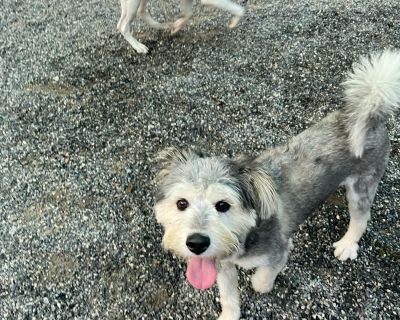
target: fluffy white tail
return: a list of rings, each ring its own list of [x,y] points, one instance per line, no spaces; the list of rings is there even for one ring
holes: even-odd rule
[[[348,117],[349,142],[352,150],[357,157],[361,157],[363,153],[370,122],[373,119],[379,119],[385,121],[399,108],[400,102],[400,51],[387,51],[366,57],[361,58],[360,62],[355,64],[347,79],[343,84],[345,87],[345,99],[347,103],[344,111]]]

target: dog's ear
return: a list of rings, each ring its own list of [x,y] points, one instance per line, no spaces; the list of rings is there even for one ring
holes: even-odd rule
[[[262,165],[251,159],[238,158],[236,160],[239,170],[239,174],[244,194],[245,194],[248,202],[253,206],[261,220],[267,219],[278,210],[278,196],[276,190],[275,184],[272,178]]]
[[[173,147],[168,147],[159,152],[156,158],[158,162],[160,167],[159,172],[156,177],[156,181],[159,183],[163,181],[167,177],[170,172],[172,168],[181,163],[187,162],[189,159],[193,159],[195,157],[202,157],[200,158],[207,156],[202,152],[197,150],[191,149],[184,150]]]
[[[167,165],[174,163],[186,161],[188,157],[188,151],[185,150],[181,150],[175,147],[167,147],[158,153],[157,158],[156,158],[158,161]]]

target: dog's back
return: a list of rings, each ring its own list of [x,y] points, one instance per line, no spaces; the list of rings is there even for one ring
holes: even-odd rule
[[[368,183],[372,186],[371,194],[375,192],[375,186],[383,174],[388,160],[390,147],[386,124],[388,117],[393,114],[400,102],[400,53],[387,51],[379,55],[375,55],[370,58],[363,58],[360,63],[356,64],[353,71],[344,83],[346,105],[343,110],[335,112],[329,115],[320,122],[296,136],[285,146],[272,150],[267,151],[257,159],[266,165],[269,172],[276,172],[275,180],[278,193],[282,201],[282,212],[287,216],[282,219],[284,231],[289,234],[301,223],[333,192],[341,185],[347,185],[351,179],[363,179],[363,188],[368,189]]]

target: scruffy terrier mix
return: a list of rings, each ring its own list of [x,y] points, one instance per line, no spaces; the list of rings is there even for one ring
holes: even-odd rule
[[[346,104],[343,110],[332,113],[320,122],[292,139],[287,145],[265,151],[256,157],[232,159],[206,155],[193,151],[167,150],[163,155],[164,166],[158,177],[160,183],[155,206],[156,217],[166,230],[163,239],[163,246],[188,260],[187,279],[195,287],[201,289],[210,288],[217,279],[221,297],[222,313],[219,319],[233,320],[240,318],[240,303],[235,264],[244,268],[258,268],[252,277],[252,287],[260,293],[270,292],[276,277],[286,263],[291,242],[291,234],[325,199],[341,185],[345,185],[350,215],[350,224],[343,238],[333,244],[335,256],[341,260],[357,258],[358,243],[367,226],[372,202],[378,185],[387,164],[390,146],[385,123],[400,105],[400,52],[387,51],[367,58],[362,58],[344,83]]]
[[[169,24],[162,24],[156,21],[147,13],[145,11],[147,0],[120,0],[121,6],[121,16],[117,25],[117,29],[138,53],[148,53],[148,48],[133,37],[130,31],[130,26],[136,15],[151,27],[158,29],[167,29]],[[228,0],[201,0],[202,4],[212,6],[229,12],[234,15],[234,16],[228,26],[230,28],[234,28],[238,23],[244,12],[243,7]],[[188,21],[192,15],[192,0],[181,0],[181,16],[171,25],[171,32],[175,33],[181,29]]]

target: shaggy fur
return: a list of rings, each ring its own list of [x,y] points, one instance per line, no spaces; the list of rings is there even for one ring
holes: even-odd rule
[[[235,159],[207,155],[193,151],[170,149],[162,155],[164,167],[159,176],[159,189],[156,200],[155,209],[157,220],[165,227],[164,246],[190,261],[194,259],[203,263],[213,264],[218,268],[217,280],[220,291],[222,307],[221,319],[240,319],[240,303],[235,264],[247,268],[258,268],[252,278],[253,288],[259,292],[267,292],[271,290],[277,275],[285,265],[290,247],[290,237],[300,224],[333,192],[341,185],[345,185],[350,215],[350,223],[346,234],[334,245],[334,255],[341,260],[357,258],[358,242],[366,229],[372,203],[380,180],[387,164],[390,146],[385,123],[400,105],[400,52],[387,51],[360,60],[355,66],[344,83],[346,104],[343,110],[332,113],[317,124],[291,139],[287,145],[265,151],[256,157]],[[194,235],[200,236],[200,249],[187,240]]]

